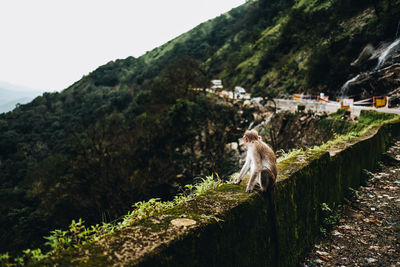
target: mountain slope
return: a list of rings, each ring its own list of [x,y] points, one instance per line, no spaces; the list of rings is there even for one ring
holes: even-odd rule
[[[271,94],[301,92],[318,92],[322,90],[335,97],[342,84],[359,69],[352,67],[350,63],[356,59],[364,46],[370,43],[376,45],[383,41],[390,41],[395,38],[400,10],[399,1],[381,1],[341,0],[337,1],[325,0],[303,0],[299,1],[287,0],[276,1],[268,0],[249,1],[244,5],[205,23],[136,59],[134,64],[129,67],[121,69],[111,62],[109,68],[124,76],[117,80],[134,88],[145,88],[160,72],[166,65],[181,57],[189,56],[205,63],[210,78],[222,79],[226,88],[231,90],[238,85],[256,92]],[[130,62],[129,58],[124,62]]]
[[[251,1],[199,26],[138,58],[131,57],[110,62],[98,68],[60,93],[46,93],[6,114],[0,115],[0,249],[13,251],[42,243],[41,237],[51,229],[66,227],[72,219],[82,217],[89,223],[113,220],[128,210],[132,202],[153,197],[167,198],[197,176],[211,173],[228,174],[237,168],[238,158],[224,145],[237,139],[252,119],[251,110],[240,110],[238,105],[207,94],[205,90],[212,78],[222,78],[227,90],[240,85],[259,95],[272,95],[299,92],[325,92],[334,95],[352,72],[358,72],[359,68],[350,66],[367,43],[375,44],[394,38],[400,11],[400,1],[324,0],[261,0]]]

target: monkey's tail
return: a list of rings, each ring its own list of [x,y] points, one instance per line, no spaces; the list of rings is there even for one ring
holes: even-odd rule
[[[273,181],[273,183],[268,187],[266,192],[270,206],[269,208],[272,219],[272,243],[275,244],[275,248],[273,262],[274,266],[279,266],[280,245],[279,243],[278,228],[277,208],[275,198],[276,198],[275,191],[275,181]]]

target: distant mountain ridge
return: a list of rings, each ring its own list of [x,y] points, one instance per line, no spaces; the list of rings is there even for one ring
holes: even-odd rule
[[[11,111],[15,108],[17,104],[25,104],[31,101],[36,97],[42,94],[42,90],[34,89],[28,87],[16,85],[6,82],[0,80],[0,113]]]

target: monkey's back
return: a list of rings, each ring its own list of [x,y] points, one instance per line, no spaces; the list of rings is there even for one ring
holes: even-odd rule
[[[276,155],[270,146],[264,142],[260,140],[258,140],[254,142],[255,147],[255,151],[257,151],[258,152],[262,162],[263,167],[268,168],[276,179],[277,175],[276,156]]]

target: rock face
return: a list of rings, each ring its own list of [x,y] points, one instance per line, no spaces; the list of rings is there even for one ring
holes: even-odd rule
[[[398,91],[400,88],[400,61],[399,63],[395,63],[383,68],[376,70],[359,74],[355,80],[348,83],[348,88],[344,88],[343,93],[344,96],[352,96],[358,99],[364,99],[369,98],[374,96],[391,95],[395,96],[396,94],[391,92]]]
[[[369,98],[375,96],[387,95],[391,97],[389,101],[392,105],[396,105],[400,104],[400,96],[399,92],[400,88],[400,37],[391,43],[383,44],[376,49],[375,49],[369,44],[364,48],[357,59],[351,65],[360,71],[361,71],[358,75],[354,75],[342,86],[340,94],[342,96],[350,96],[355,98],[356,100]]]
[[[310,147],[321,144],[331,139],[335,133],[341,133],[341,129],[345,129],[348,122],[346,120],[334,121],[329,120],[327,114],[323,113],[320,114],[311,112],[306,113],[306,112],[293,113],[289,112],[280,112],[273,115],[268,122],[259,124],[253,128],[258,131],[266,142],[272,146],[275,151],[282,150],[288,151],[294,149]]]
[[[396,108],[400,107],[400,86],[398,87],[392,91],[388,94],[389,98],[389,107],[392,108]]]

